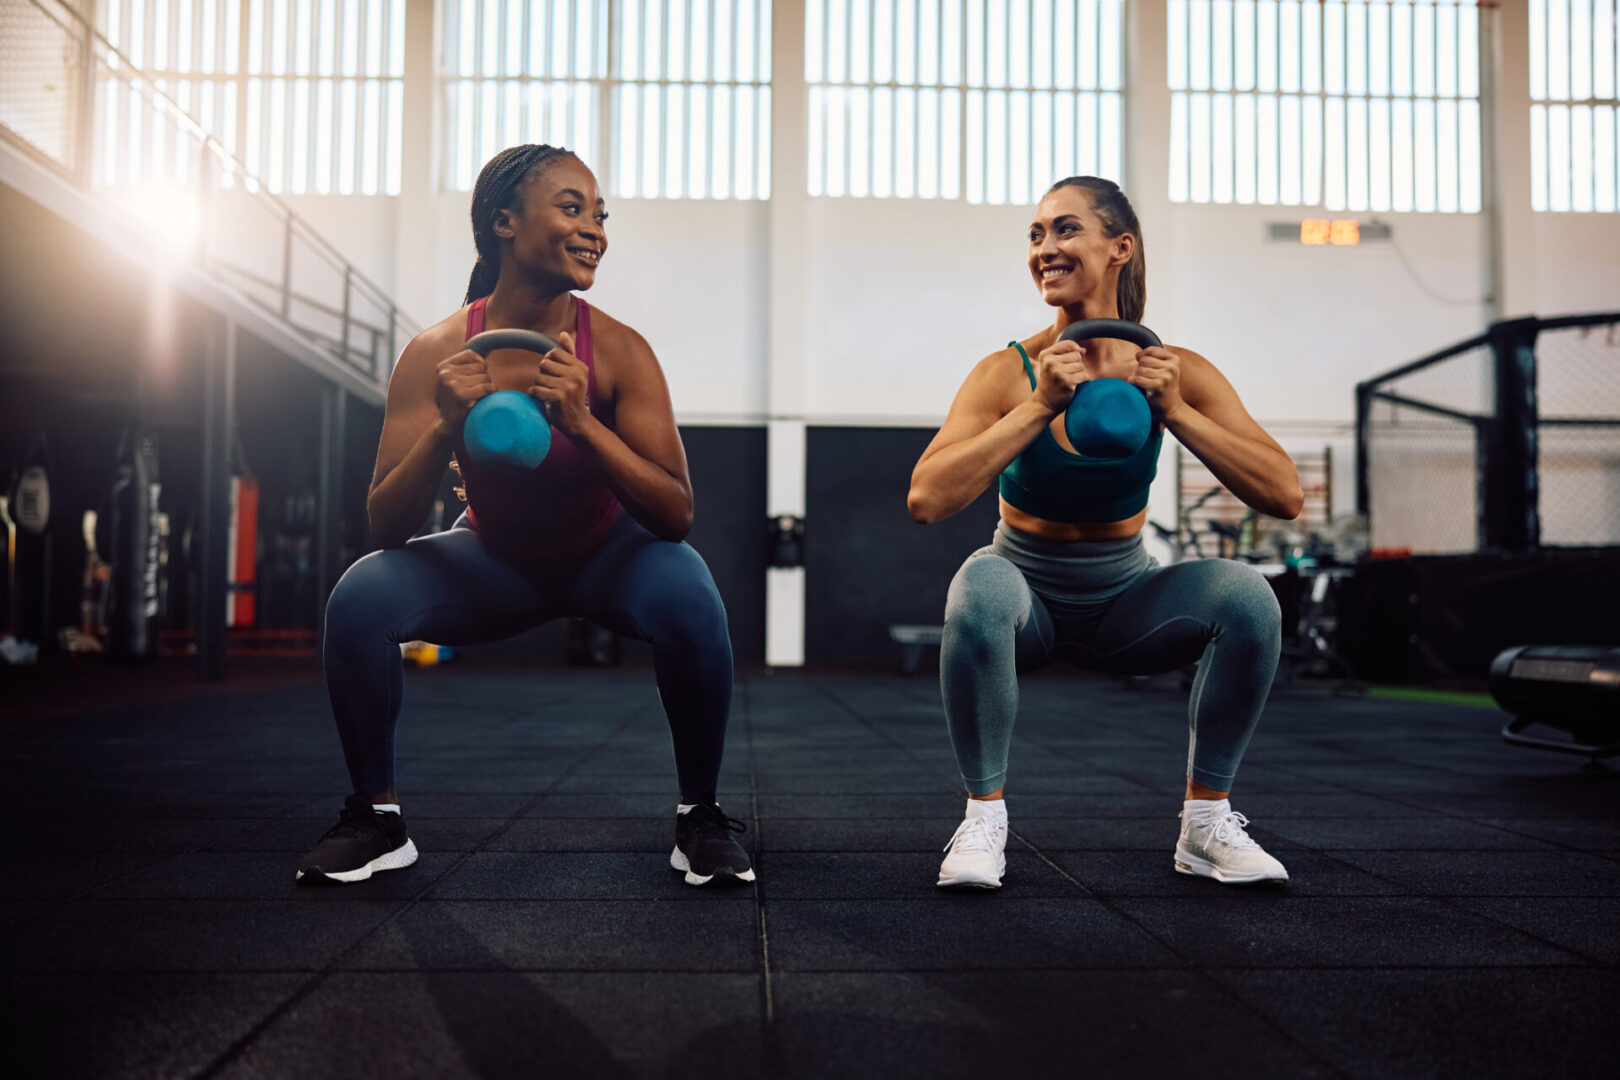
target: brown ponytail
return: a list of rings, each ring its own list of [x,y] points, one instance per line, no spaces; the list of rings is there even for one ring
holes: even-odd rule
[[[1134,236],[1135,241],[1129,263],[1122,270],[1117,283],[1116,301],[1119,318],[1140,323],[1145,310],[1146,292],[1145,246],[1141,227],[1133,208],[1121,189],[1113,181],[1091,176],[1068,177],[1053,184],[1048,193],[1064,187],[1079,187],[1086,191],[1095,212],[1110,239],[1128,232]]]

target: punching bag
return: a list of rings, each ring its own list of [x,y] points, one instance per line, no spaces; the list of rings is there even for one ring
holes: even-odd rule
[[[46,643],[49,636],[51,559],[51,538],[48,528],[51,514],[50,461],[44,430],[36,430],[8,500],[9,515],[15,526],[14,548],[9,554],[12,585],[8,624],[18,641],[38,646]]]
[[[127,430],[120,445],[118,473],[112,489],[110,522],[112,570],[107,599],[107,623],[112,653],[128,658],[145,659],[155,655],[157,640],[157,619],[160,613],[160,578],[163,532],[159,521],[161,488],[155,435],[140,428]]]

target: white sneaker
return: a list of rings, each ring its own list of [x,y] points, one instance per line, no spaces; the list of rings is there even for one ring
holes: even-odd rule
[[[947,854],[941,865],[937,886],[942,888],[961,887],[992,889],[1000,887],[1006,864],[1004,853],[1008,834],[1008,822],[1005,812],[995,813],[985,808],[985,800],[969,800],[965,817],[944,849]]]
[[[1175,869],[1179,873],[1209,877],[1224,883],[1237,884],[1287,881],[1289,876],[1281,863],[1262,849],[1244,830],[1249,821],[1244,815],[1232,811],[1228,800],[1196,801],[1188,803],[1180,815],[1182,823],[1175,856]]]

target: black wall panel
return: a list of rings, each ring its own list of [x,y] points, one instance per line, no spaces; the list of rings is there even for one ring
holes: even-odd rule
[[[695,498],[695,520],[688,542],[702,555],[708,565],[727,608],[735,661],[739,664],[763,664],[765,633],[767,434],[763,427],[683,427],[680,432],[685,446]]]
[[[811,428],[808,434],[806,538],[806,659],[808,663],[888,666],[898,663],[899,650],[887,637],[890,623],[941,624],[948,584],[967,554],[989,543],[999,514],[994,486],[958,515],[925,527],[912,520],[905,505],[912,469],[935,432],[929,428]]]

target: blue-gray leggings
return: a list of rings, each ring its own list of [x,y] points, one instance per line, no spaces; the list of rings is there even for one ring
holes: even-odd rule
[[[720,768],[732,687],[733,663],[725,610],[706,564],[688,544],[659,540],[623,511],[602,545],[564,573],[548,576],[523,569],[493,554],[463,517],[452,529],[409,541],[404,547],[374,552],[357,561],[340,580],[327,603],[324,663],[330,698],[355,792],[371,797],[394,789],[394,733],[402,699],[403,667],[399,643],[418,639],[456,647],[507,638],[560,615],[580,615],[623,635],[652,643],[656,680],[671,732],[683,802],[713,801]]]
[[[1017,674],[1065,657],[1085,667],[1125,674],[1155,674],[1200,661],[1190,696],[1188,777],[1214,790],[1229,790],[1269,692],[1279,656],[1281,617],[1278,601],[1263,576],[1251,566],[1223,559],[1197,560],[1161,567],[1143,550],[1140,535],[1123,540],[1063,543],[1043,540],[1001,524],[991,545],[971,555],[952,580],[947,599],[941,661],[942,690],[948,726],[968,793],[986,795],[1004,786],[1018,697]]]

